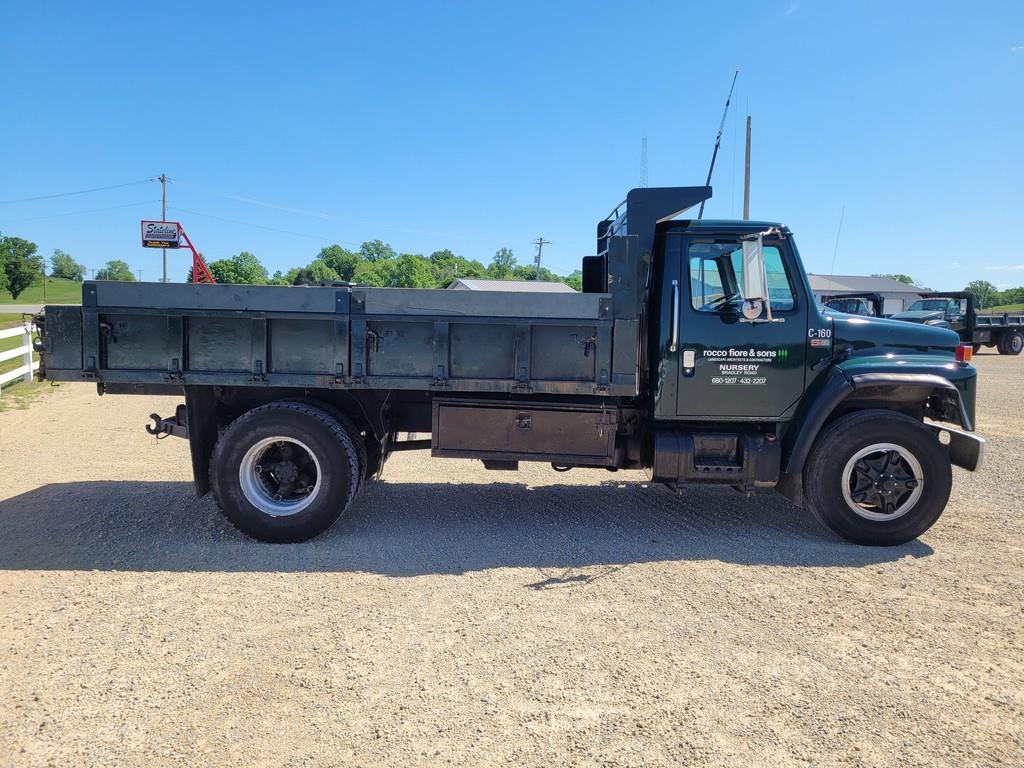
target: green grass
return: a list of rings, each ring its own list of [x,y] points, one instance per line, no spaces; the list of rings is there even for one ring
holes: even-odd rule
[[[46,278],[46,298],[43,300],[43,286],[41,281],[22,292],[17,299],[13,299],[8,291],[0,291],[0,306],[7,304],[81,304],[82,283],[61,278]]]
[[[0,329],[10,328],[21,324],[22,316],[20,313],[0,313]]]
[[[1003,305],[999,306],[989,307],[982,311],[988,313],[991,312],[1019,312],[1024,311],[1024,303],[1017,303],[1015,304]]]
[[[35,381],[31,383],[13,382],[4,386],[3,391],[0,395],[0,412],[15,409],[22,410],[28,408],[32,402],[41,396],[54,390],[53,382],[41,382]]]

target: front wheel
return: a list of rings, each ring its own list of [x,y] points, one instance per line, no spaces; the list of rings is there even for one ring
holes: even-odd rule
[[[952,474],[947,452],[933,431],[915,419],[893,411],[867,410],[845,415],[827,426],[817,440],[804,472],[804,492],[811,510],[833,532],[854,543],[877,546],[899,545],[918,537],[932,526],[944,510],[951,491]]]
[[[211,459],[210,476],[212,490],[222,512],[238,530],[258,540],[278,543],[304,541],[326,530],[347,510],[359,485],[361,471],[360,456],[347,429],[326,410],[304,402],[280,401],[258,407],[237,418],[220,436]]]

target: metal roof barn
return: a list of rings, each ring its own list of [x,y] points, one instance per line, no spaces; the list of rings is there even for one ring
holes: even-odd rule
[[[847,292],[872,292],[880,294],[884,300],[883,314],[890,315],[902,311],[915,301],[921,298],[920,294],[928,289],[884,277],[837,275],[826,275],[808,274],[810,286],[816,298],[820,300],[824,296],[830,296]]]
[[[545,293],[577,293],[572,287],[564,283],[558,282],[527,280],[498,280],[459,278],[447,287],[451,290],[503,291]]]

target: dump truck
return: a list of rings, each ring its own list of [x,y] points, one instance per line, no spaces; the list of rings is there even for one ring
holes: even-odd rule
[[[580,468],[645,470],[651,481],[681,492],[695,482],[726,486],[751,496],[750,515],[757,515],[757,489],[774,489],[810,512],[840,537],[864,545],[895,545],[920,536],[939,518],[950,495],[953,465],[976,471],[982,462],[984,440],[974,433],[976,371],[954,331],[929,326],[822,312],[814,299],[791,231],[780,222],[685,219],[683,213],[711,197],[711,187],[635,188],[597,227],[596,254],[582,258],[583,292],[559,294],[383,288],[346,284],[303,287],[85,282],[82,307],[47,306],[39,319],[42,378],[60,382],[93,382],[101,395],[176,395],[184,398],[173,414],[155,417],[151,432],[188,437],[196,492],[213,494],[225,517],[244,533],[266,542],[297,542],[319,535],[347,511],[361,486],[379,476],[389,456],[405,450],[429,450],[434,457],[479,460],[491,471],[515,471],[521,462],[544,462],[561,471]]]
[[[996,349],[1002,355],[1019,355],[1024,349],[1024,313],[979,313],[976,308],[976,301],[973,294],[963,291],[951,292],[925,292],[903,312],[892,315],[892,319],[946,328],[955,331],[963,342],[971,344],[975,353],[983,346]]]

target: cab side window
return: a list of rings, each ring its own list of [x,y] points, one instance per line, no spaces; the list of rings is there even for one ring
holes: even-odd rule
[[[705,312],[718,312],[736,310],[742,300],[743,291],[742,252],[740,242],[723,243],[719,242],[707,243],[693,242],[689,245],[689,274],[691,305],[694,310]],[[763,250],[769,297],[773,312],[783,312],[794,309],[795,301],[792,285],[779,247],[765,244]]]

